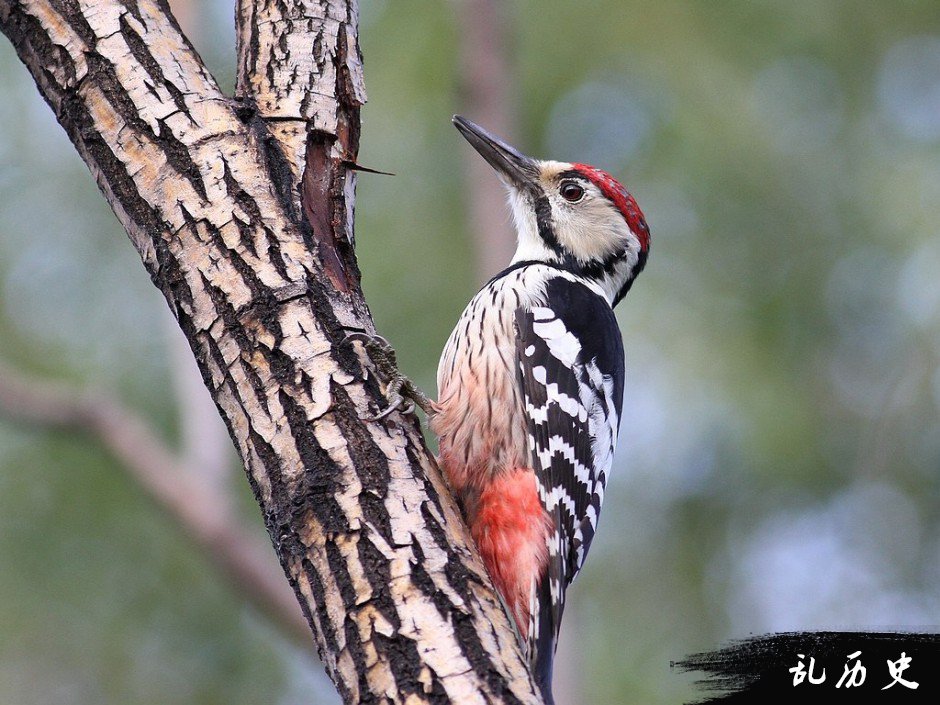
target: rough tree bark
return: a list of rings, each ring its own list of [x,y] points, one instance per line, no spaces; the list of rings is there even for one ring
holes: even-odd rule
[[[315,636],[321,656],[345,702],[444,703],[540,703],[512,631],[413,417],[394,414],[386,424],[363,421],[385,402],[366,353],[343,342],[349,331],[373,331],[353,251],[354,164],[358,145],[360,107],[364,100],[355,0],[238,0],[238,89],[234,99],[223,95],[161,0],[0,0],[0,24],[89,168],[184,331],[245,466],[278,556]]]

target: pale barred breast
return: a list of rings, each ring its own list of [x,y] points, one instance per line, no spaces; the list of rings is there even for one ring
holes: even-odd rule
[[[539,296],[546,275],[541,266],[528,266],[510,272],[486,285],[470,302],[460,318],[445,347],[438,370],[438,412],[430,424],[440,440],[440,455],[451,482],[457,490],[486,480],[492,473],[530,465],[526,425],[517,377],[515,313],[520,306],[530,306]]]

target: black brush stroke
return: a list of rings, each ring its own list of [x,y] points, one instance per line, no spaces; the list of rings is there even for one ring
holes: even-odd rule
[[[670,665],[684,672],[702,672],[707,675],[695,684],[710,696],[695,702],[699,705],[753,703],[766,703],[770,698],[807,705],[818,703],[940,703],[940,634],[917,632],[821,632],[794,632],[762,635],[736,641],[717,651],[694,654]],[[843,674],[848,655],[857,651],[863,652],[858,658],[866,668],[866,679],[861,685],[849,688],[836,686]],[[825,667],[825,682],[811,685],[807,679],[794,687],[794,674],[789,671],[799,663],[798,654],[804,654],[803,664],[808,670],[811,656],[815,659],[814,676],[819,677]],[[898,683],[885,690],[881,689],[893,681],[887,661],[897,662],[903,652],[911,659],[908,668],[899,675],[902,679],[919,683],[915,691]]]

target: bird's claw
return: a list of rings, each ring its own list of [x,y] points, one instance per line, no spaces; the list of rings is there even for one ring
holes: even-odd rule
[[[362,418],[367,421],[378,421],[384,419],[397,410],[404,414],[413,414],[417,403],[430,417],[434,412],[431,400],[408,378],[399,371],[395,352],[388,340],[379,335],[371,335],[364,332],[354,332],[346,335],[345,342],[350,343],[360,341],[369,353],[378,370],[388,381],[385,395],[389,405],[377,415]]]
[[[370,421],[379,421],[385,419],[396,410],[400,410],[404,414],[413,414],[415,410],[415,404],[411,399],[406,399],[399,394],[388,397],[389,405],[381,412],[376,415],[367,417],[363,417],[363,420]]]
[[[386,397],[389,403],[385,409],[376,415],[371,417],[365,417],[364,420],[371,421],[378,421],[387,417],[398,408],[403,414],[410,414],[414,412],[415,408],[414,401],[405,397],[401,393],[402,389],[411,384],[410,381],[403,377],[399,374],[391,378],[386,391]]]

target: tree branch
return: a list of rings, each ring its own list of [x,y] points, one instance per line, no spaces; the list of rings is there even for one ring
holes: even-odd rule
[[[81,393],[59,385],[24,377],[0,363],[0,415],[20,423],[85,432],[97,439],[121,464],[153,500],[173,517],[204,551],[211,561],[232,579],[237,588],[262,612],[267,614],[290,635],[304,642],[309,641],[310,632],[289,586],[272,570],[275,566],[266,547],[240,526],[228,503],[218,496],[218,488],[203,480],[197,471],[180,462],[172,451],[151,432],[147,422],[115,400],[102,393]]]
[[[188,469],[196,473],[205,484],[213,489],[218,501],[227,502],[231,499],[225,489],[232,476],[235,465],[233,461],[231,442],[226,428],[219,418],[214,403],[208,394],[197,367],[194,363],[189,345],[180,332],[176,322],[166,316],[167,339],[165,343],[176,404],[180,434],[179,462]]]
[[[343,342],[349,331],[374,329],[361,293],[352,245],[352,188],[345,161],[354,155],[358,133],[358,51],[355,47],[355,2],[299,1],[313,25],[283,25],[289,48],[292,31],[325,39],[308,43],[317,72],[348,117],[332,124],[326,114],[307,124],[303,169],[293,169],[300,155],[268,130],[263,82],[250,90],[257,107],[224,97],[166,10],[163,0],[0,0],[0,24],[96,179],[184,331],[244,464],[282,565],[316,637],[323,661],[346,702],[443,703],[540,703],[513,632],[414,418],[395,413],[384,423],[363,421],[385,403],[366,356]],[[249,38],[260,35],[261,0],[241,7]],[[347,8],[346,23],[333,46],[327,39],[338,6]],[[262,55],[247,73],[266,71]]]

